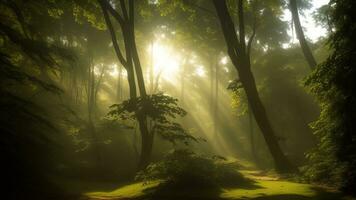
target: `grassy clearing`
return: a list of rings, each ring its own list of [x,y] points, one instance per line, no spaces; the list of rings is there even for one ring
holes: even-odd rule
[[[160,181],[152,182],[145,185],[141,182],[123,186],[106,192],[95,192],[85,193],[85,195],[91,199],[120,199],[124,200],[133,199],[152,199],[156,200],[160,199],[171,200],[175,199],[183,200],[191,199],[198,200],[196,199],[233,200],[245,200],[249,199],[256,200],[339,200],[344,199],[340,193],[329,189],[308,184],[304,184],[283,180],[278,174],[271,172],[267,173],[244,167],[244,168],[237,171],[243,174],[246,178],[250,179],[254,182],[248,185],[228,188],[222,188],[218,191],[199,190],[199,189],[188,188],[181,190],[167,190],[161,191],[159,185]]]
[[[343,199],[339,193],[333,191],[329,191],[324,188],[317,187],[307,184],[303,184],[286,181],[266,180],[257,180],[254,185],[254,187],[248,188],[227,188],[223,189],[219,197],[214,197],[214,199],[241,199],[272,200],[334,200]],[[84,194],[91,199],[136,199],[141,197],[145,197],[146,193],[144,192],[150,189],[155,189],[159,183],[158,181],[147,184],[137,183],[127,185],[109,192],[92,192]],[[182,198],[206,198],[210,195],[205,195],[201,191],[196,193],[195,192],[179,193],[172,191],[171,197],[175,199],[178,195]],[[168,198],[168,193],[164,195]]]

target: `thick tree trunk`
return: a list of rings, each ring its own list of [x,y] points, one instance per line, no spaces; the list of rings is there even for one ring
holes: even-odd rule
[[[306,40],[304,34],[300,21],[299,17],[298,10],[297,0],[290,0],[290,8],[292,16],[292,18],[295,28],[298,39],[304,55],[306,59],[311,70],[315,69],[315,68],[317,64],[315,59],[310,49]]]
[[[139,116],[138,119],[140,132],[141,134],[141,150],[140,159],[138,165],[138,170],[141,170],[146,168],[150,162],[152,152],[153,142],[153,134],[152,134],[148,131],[147,120],[146,116]]]
[[[253,113],[252,113],[250,104],[248,103],[249,126],[250,138],[250,144],[251,156],[253,161],[257,162],[257,158],[255,141],[254,132],[254,127],[253,122],[254,120]]]
[[[250,61],[248,52],[246,49],[244,31],[244,23],[242,18],[243,12],[242,0],[239,1],[239,12],[240,19],[239,19],[240,33],[240,42],[237,37],[234,25],[227,8],[226,2],[222,0],[212,0],[218,15],[228,50],[229,57],[239,74],[239,78],[247,96],[248,101],[251,105],[251,109],[255,117],[257,123],[263,135],[274,161],[276,169],[280,172],[289,172],[297,170],[292,166],[283,153],[280,147],[271,125],[268,119],[265,109],[259,97],[254,77],[251,71]]]
[[[138,88],[141,98],[146,99],[147,95],[144,80],[142,69],[140,62],[135,40],[134,29],[134,1],[128,1],[128,11],[124,1],[120,1],[121,14],[113,9],[109,3],[105,0],[98,0],[102,8],[105,20],[112,38],[114,48],[117,56],[119,60],[125,68],[127,70],[129,87],[130,89],[130,98],[133,99],[137,98],[136,83],[135,78],[136,76]],[[138,166],[138,170],[144,169],[149,164],[152,151],[153,141],[153,134],[148,130],[147,117],[145,114],[140,114],[136,113],[138,123],[141,135],[141,153],[139,162]],[[108,15],[108,11],[110,12],[120,25],[122,30],[124,40],[126,59],[123,56],[118,45],[114,29]],[[121,13],[123,16],[122,18]]]
[[[150,62],[151,60],[149,71],[150,88],[150,93],[153,94],[154,92],[154,42],[152,38],[151,41],[151,47],[150,49],[151,53],[150,57],[151,55]]]
[[[95,94],[96,94],[95,89],[95,82],[94,65],[92,61],[92,56],[90,52],[89,53],[89,60],[88,67],[87,88],[87,99],[88,119],[88,123],[87,128],[92,140],[91,144],[92,150],[92,154],[95,158],[95,165],[96,163],[98,169],[100,170],[101,166],[101,150],[99,144],[99,140],[94,123],[96,114],[96,104],[95,99],[96,101]],[[92,40],[88,40],[89,44]]]
[[[183,61],[182,68],[180,75],[180,82],[181,86],[180,90],[181,88],[180,95],[180,101],[183,106],[185,105],[185,82],[186,70],[186,66],[188,62],[189,57],[190,56],[186,55]]]
[[[263,135],[269,150],[274,160],[275,165],[276,169],[280,172],[289,172],[295,169],[294,168],[287,159],[283,153],[281,149],[273,129],[270,122],[268,118],[264,107],[260,99],[252,72],[249,69],[241,70],[241,66],[239,69],[241,83],[246,93],[248,101],[249,102],[256,121]]]
[[[145,99],[147,98],[147,94],[145,86],[144,78],[142,69],[139,57],[136,43],[135,39],[134,26],[134,1],[129,1],[129,24],[128,29],[130,45],[132,50],[132,58],[134,65],[141,98]],[[142,140],[140,160],[138,165],[138,169],[141,170],[147,167],[150,162],[152,152],[153,142],[153,133],[149,131],[147,121],[148,120],[146,114],[138,117],[139,126]]]
[[[123,100],[123,94],[122,79],[122,70],[121,66],[118,65],[117,68],[118,73],[117,80],[116,96],[116,101],[119,102]]]
[[[219,120],[218,122],[219,116],[218,118],[219,112],[218,100],[219,92],[219,73],[217,57],[216,57],[214,62],[215,74],[215,90],[214,107],[213,120],[214,126],[213,133],[215,137],[218,137],[218,130],[217,132],[219,125]]]
[[[210,103],[209,101],[210,109],[210,113],[212,117],[214,113],[214,66],[215,68],[214,63],[215,61],[212,59],[210,63],[210,99],[209,97]],[[214,124],[214,121],[213,122]]]

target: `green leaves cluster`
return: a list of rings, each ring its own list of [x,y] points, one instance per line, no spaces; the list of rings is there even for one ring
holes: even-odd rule
[[[130,121],[138,119],[139,117],[146,116],[152,123],[151,132],[152,134],[157,133],[164,139],[174,144],[177,141],[181,141],[187,144],[191,141],[198,141],[198,139],[190,135],[190,133],[183,128],[179,123],[173,121],[178,117],[184,117],[187,113],[184,109],[178,106],[178,100],[162,93],[157,93],[159,94],[154,94],[127,100],[119,104],[115,104],[110,107],[110,111],[108,114],[108,116],[114,119],[126,120],[130,120]]]
[[[320,103],[322,110],[318,120],[313,124],[314,134],[319,138],[319,143],[315,150],[309,154],[311,165],[308,171],[317,169],[325,171],[325,174],[331,174],[338,169],[338,179],[342,181],[330,180],[332,184],[339,183],[345,192],[355,193],[354,189],[356,184],[356,135],[354,129],[354,125],[356,118],[356,103],[355,98],[356,83],[355,79],[356,73],[355,67],[356,59],[356,45],[354,39],[356,32],[354,17],[355,4],[350,0],[335,0],[329,4],[335,6],[332,15],[332,23],[336,30],[330,37],[330,44],[333,51],[327,60],[318,67],[308,79],[306,83],[312,93],[316,94]],[[323,176],[320,181],[325,181]],[[324,167],[320,168],[321,164]]]

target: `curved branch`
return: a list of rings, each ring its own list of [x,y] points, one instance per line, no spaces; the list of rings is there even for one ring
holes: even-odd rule
[[[248,57],[250,57],[250,53],[253,40],[256,34],[256,29],[257,27],[256,22],[255,20],[253,27],[253,31],[248,41],[247,46],[247,53]]]
[[[125,0],[120,0],[120,5],[125,19],[128,20],[129,16],[128,18],[128,14],[125,3]]]
[[[110,18],[106,9],[102,3],[100,3],[103,13],[106,24],[110,33],[114,49],[118,58],[122,65],[126,68],[127,62],[124,58],[117,41],[116,35],[112,24]],[[102,2],[101,0],[100,2]]]
[[[124,20],[123,18],[106,0],[99,0],[100,5],[106,9],[119,23],[121,27],[122,26],[124,25]]]
[[[244,19],[243,4],[243,0],[238,0],[238,11],[239,27],[239,31],[240,43],[242,51],[246,51],[245,34],[245,28]]]

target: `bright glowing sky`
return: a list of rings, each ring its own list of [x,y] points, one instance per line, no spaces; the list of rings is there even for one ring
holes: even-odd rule
[[[173,48],[165,40],[166,36],[162,33],[154,43],[153,50],[153,54],[154,74],[162,73],[162,77],[169,81],[174,82],[177,77],[181,63],[181,58],[178,52]],[[326,35],[326,30],[316,24],[312,16],[312,14],[315,10],[329,2],[329,0],[312,0],[312,8],[308,10],[304,11],[304,15],[300,15],[302,25],[305,29],[305,33],[306,37],[314,41],[315,41],[320,37]],[[191,58],[189,61],[190,63],[195,65],[196,69],[194,74],[201,77],[204,77],[206,73],[203,66],[196,62],[195,58]],[[283,19],[291,22],[291,15],[289,10],[285,10]],[[117,77],[118,71],[116,66],[112,66],[110,74]],[[291,29],[288,30],[289,35],[294,37],[291,42],[296,43],[298,42],[295,32],[293,35]],[[226,64],[228,59],[225,57],[221,59],[221,64]],[[147,51],[151,54],[151,47],[148,47]],[[288,42],[287,44],[284,44],[285,48],[289,46]]]
[[[310,39],[314,41],[318,39],[319,37],[325,35],[327,31],[323,28],[317,25],[316,24],[312,16],[312,13],[318,8],[328,3],[330,1],[328,0],[312,0],[312,8],[308,10],[304,11],[304,16],[300,15],[302,25],[305,29],[305,35]],[[284,14],[284,20],[286,20],[290,21],[291,17],[290,11],[286,10]],[[294,42],[297,42],[296,36],[294,33]],[[289,30],[289,34],[292,36],[291,30]]]

